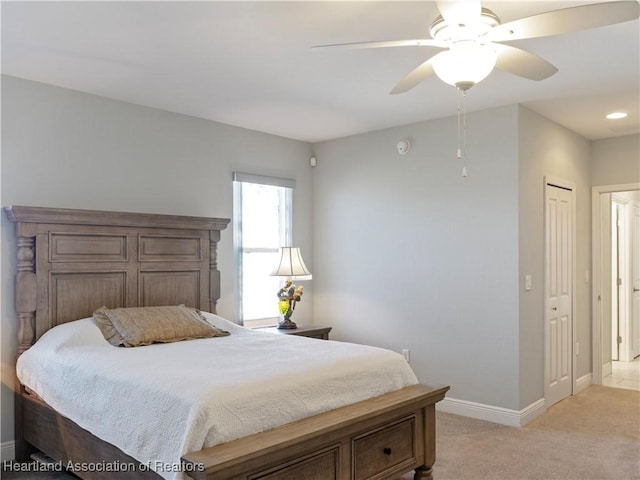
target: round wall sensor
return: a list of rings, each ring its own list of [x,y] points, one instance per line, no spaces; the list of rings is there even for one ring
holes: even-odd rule
[[[409,141],[407,140],[400,140],[397,144],[397,150],[399,154],[404,155],[410,151],[411,145]]]

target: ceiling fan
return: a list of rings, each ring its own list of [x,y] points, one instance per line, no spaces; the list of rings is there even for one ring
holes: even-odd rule
[[[434,47],[437,51],[407,75],[391,90],[391,94],[404,93],[435,73],[440,79],[464,92],[488,76],[495,67],[515,75],[532,80],[543,80],[556,73],[558,69],[550,63],[535,54],[502,42],[570,33],[637,19],[640,15],[640,5],[636,0],[595,3],[551,11],[523,18],[503,24],[494,12],[482,6],[480,0],[452,0],[436,2],[440,13],[428,30],[432,38],[349,43],[317,46],[313,49],[347,48],[354,49],[417,46]]]

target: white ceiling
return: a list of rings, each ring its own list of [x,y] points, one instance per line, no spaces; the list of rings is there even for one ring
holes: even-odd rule
[[[433,76],[405,94],[388,95],[397,81],[427,58],[426,46],[363,50],[310,50],[313,45],[374,40],[428,38],[427,28],[438,13],[435,2],[358,1],[326,2],[161,2],[2,2],[2,70],[5,74],[301,140],[314,142],[456,114],[456,90]],[[467,93],[467,111],[520,103],[592,140],[639,132],[639,24],[637,20],[582,32],[513,42],[553,63],[560,71],[545,81],[533,82],[497,70]],[[594,2],[540,1],[484,2],[505,22],[550,10]],[[611,110],[626,110],[630,117],[615,123],[603,118]]]

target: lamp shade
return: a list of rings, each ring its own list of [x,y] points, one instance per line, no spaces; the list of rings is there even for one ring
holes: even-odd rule
[[[497,57],[497,53],[488,45],[482,45],[472,41],[462,41],[451,46],[449,50],[441,52],[434,56],[432,62],[433,69],[438,77],[444,82],[457,87],[462,90],[466,90],[479,82],[488,76],[496,65]]]
[[[312,274],[306,266],[298,247],[281,247],[278,263],[271,275],[276,276],[286,277],[297,280],[312,280]]]

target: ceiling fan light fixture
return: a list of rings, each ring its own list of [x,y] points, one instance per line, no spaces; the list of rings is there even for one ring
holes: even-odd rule
[[[496,65],[497,57],[496,51],[487,44],[482,45],[472,41],[466,42],[459,42],[453,45],[449,50],[438,53],[432,60],[433,70],[440,79],[446,83],[457,87],[461,90],[465,91],[481,81],[488,76]]]

